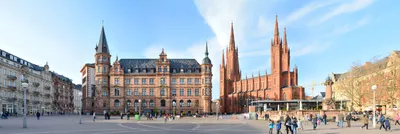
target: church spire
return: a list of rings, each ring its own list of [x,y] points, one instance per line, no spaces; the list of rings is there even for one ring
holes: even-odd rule
[[[234,33],[233,22],[231,22],[231,29],[230,36],[229,49],[231,50],[235,50],[235,44]]]
[[[224,66],[225,64],[224,51],[223,49],[222,52],[222,59],[221,66]]]
[[[208,57],[209,53],[208,52],[208,43],[206,41],[206,46],[205,57]]]
[[[283,41],[284,49],[287,53],[288,50],[287,37],[286,31],[286,27],[284,27],[284,37]]]
[[[108,45],[104,29],[104,27],[103,25],[101,30],[100,37],[97,47],[96,45],[96,53],[103,53],[110,54]]]
[[[278,15],[276,15],[275,29],[274,34],[274,41],[275,43],[279,43],[279,32],[278,19]]]

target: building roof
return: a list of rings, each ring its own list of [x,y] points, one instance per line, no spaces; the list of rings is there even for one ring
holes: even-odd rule
[[[325,97],[326,93],[324,92],[320,92],[319,94],[312,98],[312,100],[323,100]]]
[[[128,73],[128,69],[154,69],[156,68],[156,64],[158,59],[120,59],[119,62],[121,67],[123,67],[125,73]],[[201,68],[200,64],[194,59],[168,59],[170,63],[170,66],[171,70],[174,69],[178,69],[177,71],[179,71],[179,69],[199,69]]]
[[[5,58],[18,64],[29,67],[31,69],[37,71],[43,71],[44,69],[45,68],[40,66],[27,61],[14,55],[10,53],[5,51],[5,50],[0,49],[1,53],[1,57]]]
[[[53,71],[51,71],[52,77],[56,76],[59,80],[67,82],[71,82],[72,84],[72,80],[69,78],[65,76],[59,74]]]
[[[106,37],[104,29],[104,27],[103,25],[101,31],[99,41],[96,47],[96,53],[105,53],[110,54],[110,53]]]
[[[203,59],[202,64],[212,64],[211,61],[208,56],[209,55],[208,50],[208,44],[206,41],[206,47],[205,58]]]

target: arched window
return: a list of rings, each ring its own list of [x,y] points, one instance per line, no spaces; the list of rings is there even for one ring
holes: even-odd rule
[[[160,65],[158,68],[158,72],[162,72],[162,69]]]
[[[105,101],[103,101],[103,107],[107,107],[107,102]]]
[[[168,71],[167,66],[164,66],[164,72],[167,72]]]
[[[165,107],[166,106],[165,103],[166,105],[165,100],[161,100],[161,107]]]
[[[139,104],[138,100],[136,100],[135,99],[134,104],[135,107],[139,106]]]
[[[269,97],[267,93],[266,98],[266,100],[269,100]]]
[[[195,103],[195,107],[199,107],[199,100],[196,100]]]
[[[119,71],[119,70],[116,66],[115,71],[117,74]]]
[[[176,100],[173,100],[172,102],[172,106],[175,107],[176,105]]]
[[[190,107],[191,105],[191,100],[188,100],[187,102],[187,106]]]
[[[117,107],[121,106],[120,105],[120,101],[119,100],[115,100],[114,102],[114,106]]]
[[[150,107],[154,107],[155,105],[154,101],[152,100],[151,99],[149,103]]]
[[[143,108],[147,107],[147,101],[146,100],[142,100],[141,104],[142,102],[142,107],[145,107]]]
[[[286,100],[286,93],[283,93],[283,100]]]
[[[182,100],[180,100],[180,107],[184,107],[184,101]]]
[[[104,65],[103,67],[103,73],[106,73],[107,71],[106,67]]]
[[[107,96],[107,91],[105,90],[103,90],[103,96]]]
[[[131,100],[127,100],[127,105],[128,107],[131,106]]]
[[[163,88],[161,88],[160,94],[161,96],[165,96],[165,89]]]

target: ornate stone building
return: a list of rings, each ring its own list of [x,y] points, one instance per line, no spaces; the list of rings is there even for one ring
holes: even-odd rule
[[[27,90],[27,108],[28,114],[32,114],[38,112],[53,112],[53,107],[52,103],[53,97],[52,93],[53,93],[51,73],[47,64],[43,66],[39,66],[23,59],[10,53],[0,49],[0,110],[4,112],[8,112],[12,114],[23,114],[23,89],[21,85],[21,75],[24,75],[24,79],[29,82],[29,86]]]
[[[211,61],[208,57],[208,50],[206,44],[206,54],[201,65],[194,59],[169,59],[163,49],[157,59],[119,59],[116,57],[115,61],[111,64],[111,57],[104,30],[102,26],[99,42],[96,47],[95,60],[95,93],[93,98],[94,102],[93,107],[87,107],[83,109],[94,111],[97,113],[103,113],[104,110],[108,111],[133,112],[155,112],[176,114],[185,113],[209,113],[211,109],[212,69],[212,65]],[[85,94],[83,100],[90,100],[89,95]]]
[[[53,81],[54,95],[53,103],[54,107],[54,111],[57,113],[73,113],[74,109],[74,105],[73,102],[74,98],[73,91],[74,85],[72,82],[72,80],[62,75],[58,74],[54,72],[51,72]]]
[[[246,112],[247,106],[254,100],[285,100],[304,99],[304,88],[299,86],[298,85],[298,70],[296,65],[292,71],[290,68],[290,50],[288,46],[286,33],[286,29],[285,27],[283,40],[279,35],[278,18],[276,16],[275,30],[273,39],[271,39],[271,74],[266,73],[263,76],[259,71],[258,76],[252,75],[252,77],[243,79],[241,77],[241,72],[239,66],[238,49],[235,45],[234,33],[233,28],[233,23],[231,26],[230,42],[228,48],[226,48],[226,60],[223,52],[222,56],[222,63],[220,67],[220,94],[221,112],[234,113]]]

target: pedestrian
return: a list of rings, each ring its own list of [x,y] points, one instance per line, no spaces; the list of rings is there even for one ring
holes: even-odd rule
[[[299,131],[300,130],[304,130],[303,125],[303,120],[301,119],[299,119],[297,124],[298,126]]]
[[[385,128],[386,132],[388,129],[390,132],[391,128],[389,118],[388,116],[385,121],[385,125],[386,129]]]
[[[292,134],[293,132],[293,130],[291,128],[291,117],[290,119],[289,115],[287,115],[285,121],[285,123],[286,133],[289,134],[289,130]]]
[[[272,120],[268,120],[270,121],[269,126],[269,134],[272,134],[273,132],[274,125],[274,121]]]
[[[395,117],[395,125],[399,124],[400,126],[399,119],[400,121],[400,117],[398,113],[397,113]]]
[[[37,120],[39,120],[41,115],[38,111],[36,114]]]
[[[348,113],[346,117],[347,127],[351,127],[351,121],[352,117],[351,113]]]
[[[316,130],[317,126],[317,119],[318,121],[317,116],[315,116],[310,120],[312,120],[313,128],[313,130]]]
[[[293,116],[292,119],[291,128],[292,126],[292,134],[296,134],[297,132],[297,128],[298,126],[297,125],[298,121],[297,123],[297,118]]]
[[[385,119],[384,115],[380,114],[379,119],[380,120],[378,120],[381,125],[379,129],[380,131],[382,128],[382,127],[386,130],[387,130],[384,124],[385,123]]]
[[[317,125],[319,126],[320,125],[320,121],[321,121],[318,117],[317,120]]]
[[[277,134],[281,134],[283,133],[279,130],[281,130],[281,126],[282,124],[281,120],[278,120],[276,124],[276,128]]]
[[[166,114],[164,117],[164,123],[167,123],[167,120],[168,118]]]
[[[338,119],[339,123],[338,121],[338,127],[342,127],[343,129],[344,125],[344,116],[342,112],[341,111],[338,115]]]
[[[309,125],[308,124],[309,119],[307,118],[309,118],[307,113],[306,115],[305,115],[303,120],[304,120],[305,125]]]
[[[368,131],[368,126],[369,122],[368,124],[369,120],[367,116],[367,115],[364,114],[362,118],[362,123],[364,124],[361,128],[362,130],[365,126]]]
[[[327,116],[325,112],[323,115],[323,120],[325,126],[327,121]]]
[[[96,114],[97,113],[93,112],[93,122],[95,122],[96,118]]]

